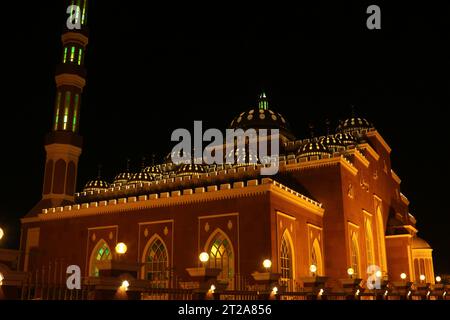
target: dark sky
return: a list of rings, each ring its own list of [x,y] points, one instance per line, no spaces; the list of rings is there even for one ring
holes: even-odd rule
[[[105,176],[109,178],[124,168],[126,157],[131,157],[133,166],[138,167],[142,156],[150,157],[153,152],[162,157],[170,151],[170,135],[173,129],[183,127],[190,129],[194,120],[203,120],[205,127],[225,128],[236,114],[253,106],[262,87],[269,95],[272,108],[284,114],[290,122],[297,137],[306,137],[308,123],[313,120],[319,133],[324,133],[324,122],[327,117],[336,122],[349,116],[351,103],[356,106],[357,114],[371,120],[392,148],[393,167],[402,179],[402,191],[411,201],[410,211],[418,220],[419,235],[433,245],[436,273],[450,272],[449,245],[450,211],[447,204],[450,177],[448,168],[449,80],[449,5],[442,7],[431,2],[386,4],[375,1],[363,5],[361,1],[313,1],[309,4],[246,5],[229,2],[190,3],[179,4],[169,2],[109,0],[91,2],[89,15],[90,41],[86,63],[88,78],[81,109],[81,132],[85,141],[79,169],[79,188],[97,172],[97,164],[103,164]],[[2,38],[2,102],[0,136],[2,140],[0,224],[8,233],[2,246],[17,247],[18,221],[40,198],[44,161],[43,136],[50,130],[55,96],[54,70],[61,57],[60,37],[66,17],[64,1],[49,0],[36,3],[29,1],[11,1],[3,11],[0,31]],[[366,29],[367,4],[379,4],[382,11],[382,29],[374,31]]]

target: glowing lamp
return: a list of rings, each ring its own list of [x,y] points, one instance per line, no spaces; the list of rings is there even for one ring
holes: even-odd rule
[[[401,273],[400,277],[403,281],[404,280],[407,278],[407,275],[404,273]]]
[[[216,287],[213,283],[210,287],[210,292],[213,293],[215,292],[216,288]]]
[[[275,286],[274,288],[273,286],[272,293],[276,295],[278,292],[278,288]]]
[[[351,277],[352,277],[354,273],[354,269],[352,268],[348,268],[347,270],[347,274]]]
[[[268,272],[268,269],[270,269],[272,265],[272,264],[271,260],[267,259],[266,258],[263,262],[263,266]]]
[[[311,267],[309,268],[311,273],[313,273],[313,274],[317,272],[317,266],[313,264],[309,266]]]
[[[0,286],[2,286],[2,283],[4,279],[4,277],[2,273],[0,273]]]
[[[4,232],[2,228],[0,228],[0,241],[4,236]]]
[[[127,245],[126,247],[125,243],[121,242],[116,245],[115,250],[117,254],[125,254],[127,251]]]
[[[435,280],[436,280],[437,283],[440,283],[442,280],[440,276],[436,276]]]
[[[122,283],[120,288],[126,291],[127,291],[130,285],[130,283],[126,280],[125,279]]]
[[[381,278],[382,276],[382,272],[380,271],[376,271],[375,275],[377,278]]]
[[[423,275],[419,275],[421,276],[419,277],[421,281],[424,281],[426,279],[425,275],[421,274]]]
[[[206,252],[202,252],[201,254],[200,252],[199,259],[202,263],[205,263],[209,261],[209,254]]]

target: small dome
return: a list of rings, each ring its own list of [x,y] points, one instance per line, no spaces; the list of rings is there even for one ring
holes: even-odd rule
[[[228,155],[230,159],[234,152],[234,161],[231,163],[234,163],[239,166],[241,166],[249,164],[254,164],[258,163],[258,157],[256,150],[251,150],[253,149],[248,148],[248,153],[246,149],[247,148],[240,148],[236,147],[235,149],[231,151]],[[225,159],[226,161],[229,159]]]
[[[241,113],[237,116],[233,120],[230,125],[230,129],[279,129],[281,134],[285,136],[290,139],[294,139],[293,135],[290,131],[289,125],[285,118],[281,114],[269,109],[268,104],[269,106],[268,100],[264,92],[259,97],[258,107],[256,107]]]
[[[328,155],[331,153],[328,149],[322,142],[318,141],[312,141],[307,143],[300,147],[298,151],[298,155],[301,157],[318,156],[324,155]]]
[[[132,177],[132,173],[130,173],[130,159],[127,159],[126,165],[126,169],[125,171],[120,173],[115,176],[113,183],[114,186],[120,186],[126,184]]]
[[[99,177],[98,178],[88,181],[85,186],[83,190],[85,192],[95,191],[99,191],[106,190],[108,187],[109,189],[109,183],[103,180]]]
[[[178,169],[177,171],[177,175],[180,176],[186,176],[193,175],[197,174],[197,175],[206,173],[205,167],[203,165],[199,164],[182,164]]]
[[[336,149],[344,147],[344,145],[341,140],[337,137],[333,135],[329,135],[320,138],[319,141],[321,143],[328,148],[332,148]]]
[[[423,239],[416,236],[412,240],[412,249],[431,249],[431,246],[424,240]]]
[[[121,172],[123,173],[119,173],[114,179],[113,184],[116,185],[122,185],[127,183],[132,177],[132,173],[128,172]]]
[[[143,172],[147,173],[151,175],[155,178],[161,176],[162,172],[162,170],[160,166],[158,165],[152,165],[144,168],[142,172]]]
[[[342,133],[337,133],[334,137],[341,141],[342,145],[346,146],[349,145],[354,145],[356,142],[356,140],[354,136],[350,133],[344,133],[340,132]]]
[[[155,181],[154,180],[153,176],[145,172],[139,172],[134,174],[133,174],[129,181],[128,180],[128,184],[147,183],[153,181]]]
[[[352,117],[348,119],[347,119],[338,126],[337,131],[340,132],[351,132],[357,130],[369,129],[373,128],[373,126],[369,121],[364,118],[358,117]]]

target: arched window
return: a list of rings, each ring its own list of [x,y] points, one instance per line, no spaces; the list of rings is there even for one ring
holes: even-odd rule
[[[367,259],[368,265],[374,265],[375,263],[374,254],[373,235],[371,224],[370,220],[368,219],[366,220],[365,229],[366,233],[365,237],[366,243],[366,249]]]
[[[387,270],[386,256],[385,239],[385,234],[384,227],[383,218],[380,206],[378,206],[376,210],[377,228],[377,232],[378,246],[380,262],[382,270],[382,271],[386,272]]]
[[[351,267],[353,268],[354,272],[355,275],[359,275],[360,271],[359,249],[358,241],[356,233],[354,233],[351,239]]]
[[[160,283],[162,285],[166,285],[169,278],[169,265],[168,252],[166,246],[162,240],[162,239],[155,235],[154,239],[149,241],[148,248],[145,255],[145,278],[148,280]]]
[[[280,253],[280,266],[282,278],[284,280],[292,279],[293,277],[293,270],[292,265],[293,267],[293,261],[292,259],[293,255],[293,251],[288,231],[285,231],[281,240]]]
[[[232,244],[228,237],[221,230],[217,230],[212,236],[209,241],[207,247],[207,253],[208,251],[210,256],[209,263],[209,268],[217,268],[222,270],[218,277],[218,279],[228,282],[230,289],[233,285],[234,269],[234,256]]]
[[[317,268],[317,275],[322,275],[324,274],[323,267],[323,263],[320,245],[317,239],[315,239],[312,246],[311,253],[311,264],[315,265]]]
[[[107,244],[104,240],[100,240],[94,249],[91,256],[90,265],[90,276],[98,277],[99,275],[99,265],[102,261],[111,260],[112,258],[111,250]]]

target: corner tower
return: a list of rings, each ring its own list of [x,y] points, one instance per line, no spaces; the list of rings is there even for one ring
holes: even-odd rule
[[[66,24],[61,38],[62,42],[62,50],[61,59],[56,68],[55,76],[56,90],[54,109],[54,117],[51,130],[45,138],[46,162],[42,195],[42,199],[28,215],[39,214],[41,209],[54,206],[63,206],[73,202],[76,185],[78,162],[82,149],[82,138],[79,134],[79,125],[81,98],[86,82],[86,71],[84,65],[85,56],[88,43],[87,14],[88,0],[67,0],[67,18],[72,15],[72,21],[76,26],[70,30]],[[69,7],[74,5],[80,9],[72,12]]]

